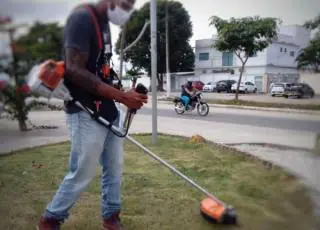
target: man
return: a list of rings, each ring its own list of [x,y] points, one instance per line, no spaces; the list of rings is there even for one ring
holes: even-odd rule
[[[123,138],[117,137],[108,129],[92,119],[90,115],[71,103],[66,104],[67,123],[71,141],[71,149],[69,163],[69,171],[63,180],[53,199],[48,205],[39,222],[38,229],[43,230],[59,230],[60,226],[68,217],[69,211],[96,174],[96,168],[99,160],[102,168],[101,190],[101,213],[104,230],[118,230],[122,229],[119,216],[121,207],[120,192],[123,158]],[[125,105],[129,108],[140,109],[147,100],[147,96],[139,94],[133,91],[123,92],[103,82],[100,77],[96,76],[96,66],[99,55],[98,39],[92,15],[85,8],[81,7],[73,11],[66,23],[64,31],[64,58],[66,66],[65,77],[65,84],[76,99],[85,103],[93,103],[96,98],[100,98],[110,119],[119,123],[119,113],[113,101],[117,101]],[[105,39],[110,39],[109,21],[119,26],[124,24],[130,18],[135,0],[100,0],[93,8],[96,14]]]
[[[188,81],[185,85],[182,85],[182,89],[181,98],[183,100],[184,104],[186,107],[190,104],[192,96],[194,96],[196,90],[193,86],[192,81]]]

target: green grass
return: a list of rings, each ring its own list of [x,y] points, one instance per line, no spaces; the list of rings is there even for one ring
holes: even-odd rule
[[[130,143],[126,142],[125,147],[125,163],[123,189],[123,208],[122,219],[128,230],[193,230],[197,229],[201,230],[218,229],[269,230],[288,229],[295,230],[308,229],[312,221],[312,210],[311,203],[303,187],[294,178],[278,168],[267,168],[262,161],[250,158],[242,153],[211,144],[190,144],[184,138],[160,135],[158,145],[150,145],[151,139],[148,135],[134,136],[161,157],[167,160],[188,176],[223,200],[233,205],[238,211],[240,226],[236,227],[228,227],[213,225],[204,220],[199,213],[199,202],[205,197],[178,177]],[[2,219],[0,223],[0,230],[27,230],[34,229],[40,215],[54,194],[59,184],[67,170],[69,143],[65,143],[26,150],[18,153],[0,158],[0,215]],[[99,197],[100,193],[99,169],[97,169],[97,175],[71,211],[71,216],[63,226],[63,229],[80,230],[101,229]],[[40,164],[44,166],[40,168],[33,167],[33,163]]]
[[[212,104],[218,104],[234,106],[249,106],[253,107],[272,108],[292,109],[307,110],[320,110],[320,104],[291,104],[281,103],[261,102],[257,101],[239,100],[229,99],[231,100],[215,99],[206,99],[207,103]],[[173,99],[174,98],[170,98],[166,99],[160,99],[163,101],[172,101]]]

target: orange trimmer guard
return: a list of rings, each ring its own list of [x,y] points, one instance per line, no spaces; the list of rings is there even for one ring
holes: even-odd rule
[[[219,224],[236,224],[237,220],[236,213],[234,209],[230,207],[227,207],[224,205],[215,201],[215,200],[209,197],[208,197],[201,201],[200,208],[201,213],[205,218],[206,219],[212,222]]]

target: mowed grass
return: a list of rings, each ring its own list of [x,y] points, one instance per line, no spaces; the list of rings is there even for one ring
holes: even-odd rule
[[[185,138],[160,135],[157,145],[151,145],[151,137],[147,135],[134,136],[139,141],[160,156],[165,159],[191,178],[226,202],[231,204],[237,209],[240,225],[231,227],[221,226],[212,224],[203,219],[199,213],[199,203],[205,196],[190,186],[184,181],[144,153],[138,148],[127,141],[125,145],[125,157],[124,180],[122,189],[123,201],[123,207],[122,218],[127,230],[196,230],[223,229],[266,230],[289,229],[293,230],[310,229],[312,218],[312,209],[311,202],[302,186],[291,176],[277,168],[267,168],[263,162],[250,158],[239,152],[210,144],[190,144]],[[0,230],[27,230],[34,229],[43,210],[54,194],[60,182],[67,171],[69,148],[69,143],[65,143],[26,150],[0,158],[0,225]],[[97,168],[97,175],[77,203],[71,210],[71,215],[61,229],[80,230],[101,229],[100,208],[100,168]]]

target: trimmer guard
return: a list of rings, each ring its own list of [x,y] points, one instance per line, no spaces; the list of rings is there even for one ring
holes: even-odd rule
[[[200,211],[204,218],[214,223],[230,225],[234,225],[237,224],[237,215],[235,209],[230,206],[223,206],[225,205],[219,203],[212,199],[212,198],[208,197],[203,200],[202,201],[200,205]]]

